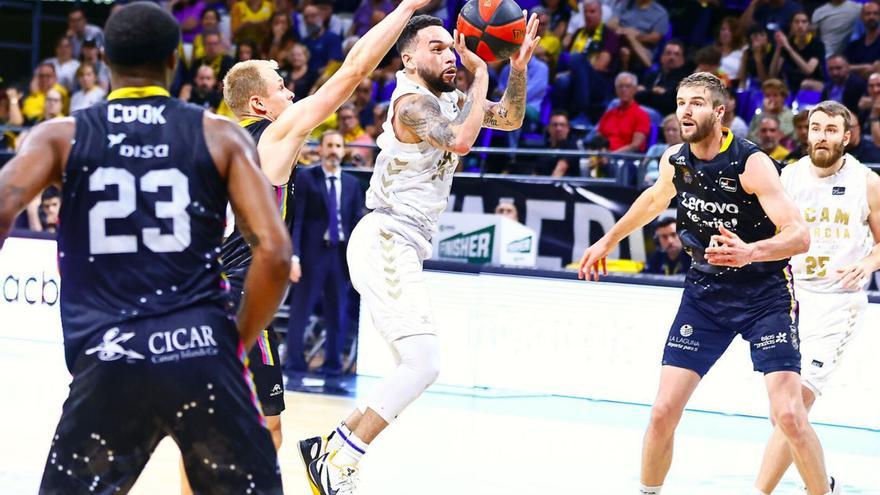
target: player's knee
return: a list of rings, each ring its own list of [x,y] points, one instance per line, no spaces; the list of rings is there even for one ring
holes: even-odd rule
[[[789,440],[796,440],[802,437],[807,427],[807,418],[803,411],[794,407],[784,407],[774,415],[776,425],[780,428]]]
[[[659,401],[653,405],[651,413],[650,428],[656,432],[662,434],[671,434],[674,430],[678,422],[681,415],[681,410],[668,402]]]
[[[397,347],[401,361],[400,365],[409,368],[413,374],[415,380],[420,388],[426,388],[435,382],[439,375],[440,370],[439,357],[439,353],[437,347],[436,337],[432,336],[414,337],[411,341]]]

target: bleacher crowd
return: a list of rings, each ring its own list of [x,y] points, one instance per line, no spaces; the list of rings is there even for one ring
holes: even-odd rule
[[[521,6],[539,15],[541,43],[528,69],[528,111],[523,129],[509,133],[485,130],[477,144],[530,149],[578,149],[612,153],[584,158],[504,154],[479,163],[475,158],[463,160],[463,168],[481,167],[491,172],[562,176],[616,177],[621,184],[642,185],[656,178],[657,160],[667,146],[680,142],[675,111],[675,89],[680,79],[697,70],[719,74],[730,90],[724,123],[738,136],[750,138],[775,159],[788,163],[806,154],[806,109],[823,98],[845,102],[859,121],[848,151],[865,163],[880,162],[880,2],[790,0],[518,0]],[[169,0],[160,2],[179,20],[183,34],[179,67],[171,90],[174,96],[234,118],[222,97],[222,78],[234,63],[256,57],[277,59],[283,79],[299,99],[311,93],[333,74],[356,39],[396,6],[392,0]],[[24,127],[67,114],[103,100],[110,90],[109,70],[103,59],[102,28],[89,22],[81,8],[73,8],[68,14],[66,34],[54,44],[54,56],[37,64],[31,75],[0,89],[0,124]],[[339,128],[348,144],[372,145],[380,132],[401,60],[393,51],[338,112],[315,132]],[[423,11],[443,18],[451,30],[464,0],[434,0]],[[492,63],[490,91],[498,98],[506,86],[507,62]],[[369,147],[351,147],[346,162],[359,167],[371,167],[375,152]],[[14,149],[23,136],[7,129],[0,148]],[[470,85],[470,76],[462,68],[455,84],[464,91]],[[635,161],[614,160],[614,153],[636,153]],[[316,159],[308,149],[301,158],[305,164]]]

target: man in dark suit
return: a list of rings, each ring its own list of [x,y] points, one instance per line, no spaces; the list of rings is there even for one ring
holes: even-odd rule
[[[292,234],[294,253],[290,278],[294,284],[290,304],[290,315],[287,339],[288,350],[284,368],[287,374],[309,371],[304,356],[303,336],[310,317],[319,300],[322,304],[327,336],[325,347],[325,361],[321,370],[335,375],[342,372],[341,358],[349,325],[347,314],[351,285],[346,260],[346,245],[353,229],[364,213],[364,194],[356,177],[341,171],[340,167],[345,151],[343,136],[337,131],[327,131],[322,136],[319,150],[321,165],[297,170],[294,182],[295,206]]]

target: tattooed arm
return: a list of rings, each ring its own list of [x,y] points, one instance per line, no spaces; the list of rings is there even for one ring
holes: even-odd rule
[[[541,38],[537,34],[539,23],[536,15],[532,13],[532,17],[528,20],[525,38],[520,48],[510,59],[510,71],[507,88],[500,102],[487,102],[484,107],[485,115],[483,122],[484,127],[508,131],[520,128],[524,119],[526,106],[527,66]],[[523,10],[524,17],[527,14]]]
[[[8,235],[17,216],[38,193],[51,184],[60,184],[62,167],[70,148],[70,142],[74,135],[74,123],[72,118],[63,118],[40,124],[31,131],[18,152],[0,171],[0,249]]]
[[[507,87],[500,102],[487,101],[484,106],[485,114],[482,126],[507,131],[518,129],[522,126],[526,107],[526,69],[518,70],[511,67]]]
[[[415,142],[424,141],[435,147],[461,155],[467,154],[477,138],[483,123],[485,99],[488,88],[488,73],[483,67],[476,72],[474,81],[469,92],[461,105],[460,112],[456,118],[451,120],[444,116],[436,99],[423,95],[408,95],[398,100],[394,122],[395,131],[402,142]]]

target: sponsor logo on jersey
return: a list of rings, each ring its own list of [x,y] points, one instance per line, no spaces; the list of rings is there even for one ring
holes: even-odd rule
[[[739,214],[739,206],[734,203],[726,203],[714,201],[708,201],[693,195],[684,194],[680,204],[686,209],[703,213],[720,214],[728,214],[735,215]]]
[[[468,233],[460,233],[440,241],[438,252],[439,258],[444,259],[462,260],[467,262],[480,264],[490,262],[492,256],[495,233],[495,225],[490,226]]]
[[[844,195],[845,193],[845,186],[833,186],[832,189],[832,195],[835,196]]]
[[[736,179],[724,177],[720,177],[718,182],[721,189],[727,192],[734,193],[736,192],[738,188]]]
[[[136,334],[132,332],[122,333],[117,326],[106,331],[102,338],[102,342],[96,346],[86,350],[84,354],[89,355],[97,353],[98,359],[104,361],[114,361],[119,359],[125,357],[131,360],[144,359],[144,356],[137,352],[129,349],[125,349],[121,344],[132,338]]]
[[[112,123],[123,124],[138,122],[144,124],[149,125],[166,124],[163,114],[166,105],[156,106],[146,104],[134,105],[110,104],[108,107],[107,120]]]
[[[140,158],[144,159],[155,158],[167,158],[169,154],[169,145],[165,144],[155,145],[128,145],[122,144],[119,149],[119,155],[128,158]]]
[[[531,252],[532,248],[533,239],[531,235],[527,236],[527,237],[510,242],[507,246],[507,252],[512,253],[527,253]]]
[[[213,328],[207,325],[201,325],[167,331],[154,332],[147,339],[149,351],[153,354],[150,361],[157,363],[172,362],[191,358],[215,355],[219,352],[218,345],[213,336]]]
[[[126,137],[126,133],[119,133],[115,134],[107,134],[108,142],[108,148],[112,149],[116,145],[122,143]]]

